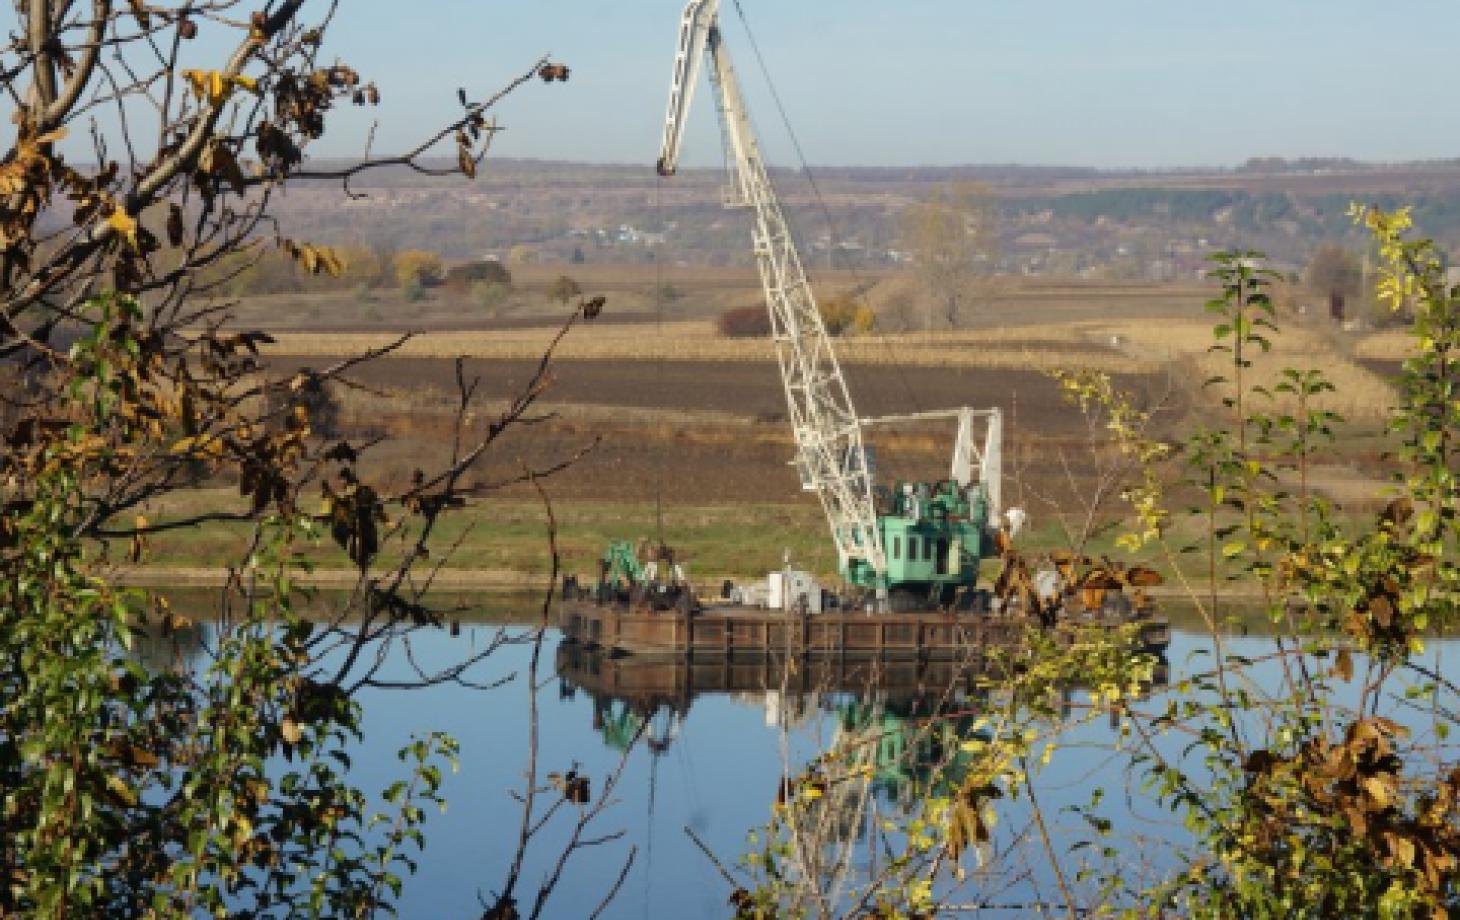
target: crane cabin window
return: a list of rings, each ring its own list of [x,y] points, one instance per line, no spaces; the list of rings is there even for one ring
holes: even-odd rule
[[[895,559],[901,559],[901,536],[894,536],[892,542],[892,557]]]
[[[919,550],[919,540],[917,536],[911,535],[908,538],[908,557],[909,561],[917,561]]]

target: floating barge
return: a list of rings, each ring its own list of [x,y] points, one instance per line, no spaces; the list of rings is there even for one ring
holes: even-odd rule
[[[789,697],[817,694],[849,695],[861,698],[876,696],[885,703],[903,705],[913,701],[979,691],[979,679],[994,674],[1010,663],[1003,653],[1010,649],[995,647],[965,649],[961,657],[854,659],[818,655],[793,666],[786,657],[774,654],[749,656],[675,657],[620,656],[573,641],[563,641],[556,651],[556,668],[561,680],[598,698],[621,700],[638,712],[651,713],[663,705],[687,713],[693,698],[703,694],[764,694],[770,691]],[[1166,659],[1158,657],[1153,687],[1165,687],[1167,680]]]
[[[937,610],[876,614],[854,609],[832,609],[816,613],[741,605],[677,606],[659,610],[648,604],[601,603],[588,597],[566,596],[560,605],[560,627],[565,638],[585,646],[622,654],[664,657],[720,658],[743,656],[836,656],[852,658],[909,658],[962,659],[973,649],[1010,646],[1022,642],[1034,620],[1019,613]],[[1040,627],[1067,639],[1087,627],[1115,628],[1132,622],[1138,625],[1137,651],[1163,651],[1170,642],[1169,623],[1149,610],[1137,607],[1117,612],[1102,610],[1061,616],[1056,622]]]

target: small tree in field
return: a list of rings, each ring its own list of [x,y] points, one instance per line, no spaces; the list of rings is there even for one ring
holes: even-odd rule
[[[924,324],[931,329],[935,323],[956,327],[962,323],[965,312],[978,296],[981,283],[991,270],[997,254],[996,213],[988,191],[979,185],[966,184],[947,186],[923,201],[908,206],[901,215],[901,234],[903,245],[913,256],[915,272],[928,296],[929,311]]]
[[[1328,244],[1319,248],[1310,261],[1304,275],[1304,282],[1311,288],[1328,298],[1331,318],[1338,323],[1344,320],[1347,301],[1362,294],[1363,269],[1358,257],[1348,250],[1336,244]]]
[[[860,298],[848,293],[843,293],[821,300],[818,304],[819,313],[829,334],[837,336],[849,333],[856,334],[865,334],[874,328],[877,319],[871,307]]]
[[[490,315],[495,316],[507,302],[512,293],[510,287],[505,283],[493,281],[481,281],[474,284],[471,289],[471,297]]]
[[[578,283],[569,276],[559,276],[548,288],[548,295],[554,300],[565,306],[572,298],[581,295],[582,291]]]
[[[401,252],[395,257],[394,270],[397,283],[403,287],[413,282],[425,287],[440,284],[444,276],[443,264],[439,255],[425,250],[409,249]]]
[[[479,282],[498,283],[510,289],[512,282],[512,275],[506,266],[496,259],[481,259],[452,266],[445,272],[445,283],[450,287],[464,291]]]

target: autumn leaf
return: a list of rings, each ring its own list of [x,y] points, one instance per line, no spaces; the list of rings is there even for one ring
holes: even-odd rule
[[[224,144],[215,141],[204,148],[199,160],[199,170],[206,175],[219,177],[230,185],[236,193],[242,194],[245,188],[245,178],[234,155]]]
[[[217,457],[222,456],[224,443],[217,437],[203,435],[185,437],[178,440],[171,446],[170,451],[173,455],[192,454],[199,454]]]
[[[106,219],[107,224],[133,247],[137,246],[138,241],[137,237],[138,227],[136,219],[127,213],[124,208],[116,207]]]
[[[26,167],[24,163],[17,161],[14,161],[0,165],[0,195],[11,195],[21,191],[27,187],[28,183]]]
[[[217,77],[218,93],[222,92],[221,74],[216,71],[204,71],[192,69],[183,71],[183,77],[189,84],[195,97],[200,101],[207,100],[212,101],[213,89]]]
[[[1386,808],[1393,802],[1393,795],[1391,785],[1381,778],[1376,776],[1365,777],[1361,782],[1362,787],[1373,800],[1376,806],[1380,809]]]
[[[252,93],[258,93],[257,79],[243,75],[228,75],[216,70],[205,71],[195,70],[184,70],[183,76],[188,82],[196,98],[216,107],[226,101],[234,89],[240,87]]]
[[[129,807],[136,806],[138,799],[136,792],[120,777],[114,774],[109,774],[105,781],[107,789],[114,797]]]
[[[337,251],[329,247],[319,246],[286,239],[280,242],[281,247],[308,272],[314,276],[323,272],[337,278],[342,276],[346,267],[346,262]]]

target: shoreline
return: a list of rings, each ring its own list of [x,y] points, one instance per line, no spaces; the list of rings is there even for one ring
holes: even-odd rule
[[[143,588],[216,588],[224,586],[228,572],[222,568],[143,565],[139,566],[113,566],[106,570],[106,577],[128,587]],[[540,589],[545,587],[546,574],[504,569],[475,570],[446,568],[431,576],[432,588],[439,591],[498,591]],[[331,568],[293,574],[292,580],[302,586],[330,589],[346,589],[354,586],[361,577],[356,570]],[[1203,591],[1192,593],[1176,585],[1167,584],[1141,589],[1150,597],[1160,599],[1211,598],[1211,593]],[[1261,592],[1224,590],[1215,595],[1221,600],[1261,600]],[[693,580],[702,585],[716,585],[735,576],[715,575],[699,577]],[[423,578],[430,573],[424,569],[421,574]]]

